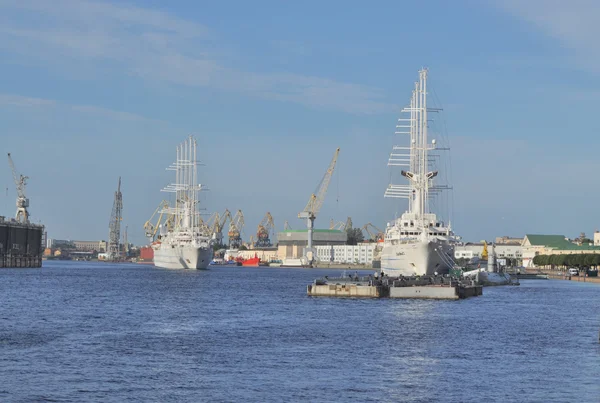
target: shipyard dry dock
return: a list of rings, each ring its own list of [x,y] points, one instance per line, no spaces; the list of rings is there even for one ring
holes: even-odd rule
[[[0,268],[38,268],[42,266],[43,241],[44,226],[33,224],[20,223],[14,220],[7,221],[0,215]]]
[[[370,277],[349,277],[316,279],[313,284],[307,285],[307,295],[312,296],[380,298],[384,297],[395,298],[455,300],[482,295],[482,287],[469,280],[461,280],[451,277],[434,276],[414,277],[402,277],[378,279]]]

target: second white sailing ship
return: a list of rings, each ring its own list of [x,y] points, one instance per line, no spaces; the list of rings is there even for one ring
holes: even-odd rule
[[[163,212],[169,219],[160,226],[158,239],[151,244],[154,251],[154,265],[161,268],[180,269],[207,269],[213,255],[212,240],[206,227],[203,223],[198,210],[199,200],[198,194],[202,189],[202,185],[198,185],[197,160],[197,144],[195,138],[191,136],[178,146],[176,162],[166,169],[175,171],[176,181],[162,190],[166,192],[175,193],[175,207],[165,207]]]
[[[434,179],[439,173],[435,170],[430,170],[432,161],[429,157],[429,151],[437,149],[435,140],[428,143],[427,70],[421,70],[412,95],[410,106],[402,110],[408,117],[399,119],[396,134],[408,135],[409,141],[407,145],[394,147],[387,165],[404,167],[400,174],[408,180],[408,185],[390,184],[386,190],[385,197],[403,198],[408,199],[408,210],[398,218],[387,224],[381,255],[381,269],[385,274],[393,276],[402,275],[406,276],[444,274],[454,265],[453,257],[454,253],[454,236],[450,226],[439,220],[435,213],[429,212],[429,198],[445,187],[434,185]]]

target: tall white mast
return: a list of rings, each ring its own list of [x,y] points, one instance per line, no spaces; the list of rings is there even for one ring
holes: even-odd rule
[[[422,157],[421,160],[421,168],[419,175],[421,183],[420,205],[421,219],[427,212],[427,204],[429,179],[427,178],[428,162],[427,124],[428,126],[427,117],[427,94],[426,90],[427,82],[427,70],[424,69],[419,72],[420,78],[420,88],[421,94],[420,94],[422,101],[420,106],[421,120],[420,130],[421,132],[421,140],[420,144]]]
[[[174,164],[170,165],[167,170],[175,171],[175,182],[166,186],[162,191],[175,193],[175,208],[165,208],[162,213],[173,214],[175,219],[175,228],[184,227],[194,229],[199,226],[198,212],[197,210],[199,198],[198,193],[203,187],[197,184],[198,177],[197,168],[198,164],[197,159],[197,141],[192,135],[189,138],[177,146],[177,158]]]
[[[401,130],[394,133],[399,134],[408,134],[410,139],[409,147],[394,146],[394,151],[390,156],[388,166],[402,166],[409,169],[401,172],[409,180],[409,185],[389,185],[384,197],[408,198],[409,202],[409,211],[413,214],[420,225],[425,226],[424,215],[428,213],[429,182],[438,172],[428,172],[429,162],[428,151],[433,148],[428,144],[427,91],[427,69],[421,69],[419,73],[419,79],[415,84],[409,107],[403,109],[402,112],[411,114],[409,119],[398,119],[399,122],[408,121],[409,125],[396,125]],[[405,150],[399,153],[395,150]],[[407,129],[410,131],[401,131]]]

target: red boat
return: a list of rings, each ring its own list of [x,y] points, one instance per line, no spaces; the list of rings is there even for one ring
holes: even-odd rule
[[[260,262],[260,257],[259,259],[256,253],[254,258],[247,259],[242,262],[242,266],[245,266],[258,267]]]

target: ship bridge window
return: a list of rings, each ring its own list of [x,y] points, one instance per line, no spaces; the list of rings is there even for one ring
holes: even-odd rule
[[[436,223],[436,227],[438,227],[439,228],[441,223],[437,222],[439,223]]]

